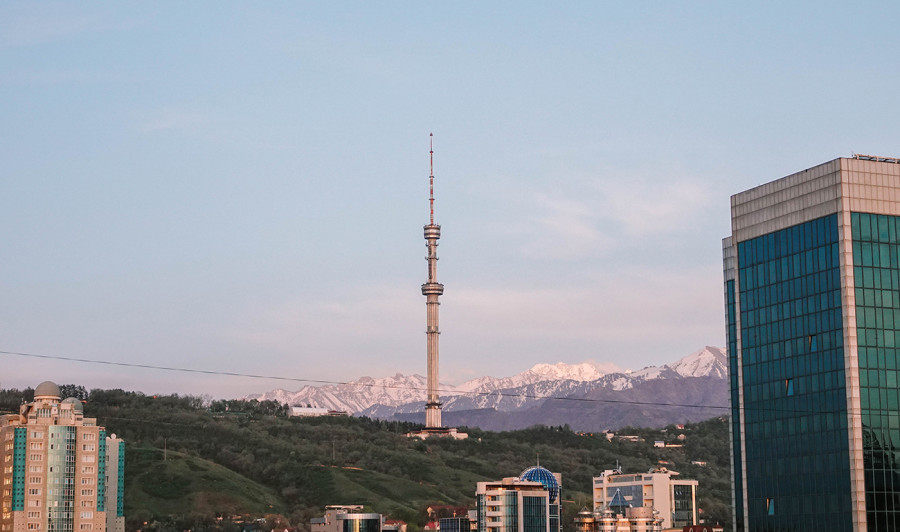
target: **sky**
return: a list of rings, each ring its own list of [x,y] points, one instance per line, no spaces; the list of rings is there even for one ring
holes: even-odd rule
[[[670,363],[706,345],[724,346],[721,239],[730,233],[730,195],[852,152],[900,157],[897,3],[777,2],[221,2],[0,3],[0,176],[0,387],[28,387],[45,380],[96,387],[234,398],[279,387],[296,390],[309,381],[337,381],[425,372],[425,249],[422,227],[428,220],[429,133],[434,133],[435,219],[442,226],[437,279],[446,286],[441,301],[441,381],[454,385],[485,374],[504,378],[537,364],[591,360],[631,369]],[[285,380],[167,371],[134,365],[280,377]]]

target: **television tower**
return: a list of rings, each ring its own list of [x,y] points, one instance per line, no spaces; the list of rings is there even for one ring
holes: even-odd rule
[[[430,194],[429,201],[430,213],[429,224],[424,226],[424,237],[426,241],[428,270],[427,282],[421,285],[422,294],[426,296],[426,306],[427,324],[426,328],[427,348],[427,387],[426,410],[426,430],[442,428],[441,413],[442,405],[438,394],[439,378],[439,296],[443,294],[443,285],[437,282],[436,270],[437,266],[437,248],[440,235],[440,225],[434,223],[434,183],[433,160],[433,133],[430,133]]]

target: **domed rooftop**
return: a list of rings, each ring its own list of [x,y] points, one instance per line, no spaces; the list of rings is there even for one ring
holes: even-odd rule
[[[35,399],[42,398],[54,398],[58,400],[60,396],[60,388],[54,383],[50,381],[44,381],[35,388],[34,395]]]
[[[560,486],[555,476],[548,470],[539,466],[534,466],[523,471],[519,478],[526,481],[539,482],[549,491],[549,503],[556,503],[560,492]]]
[[[83,405],[81,401],[74,397],[70,397],[63,400],[62,403],[70,404],[69,403],[73,404],[73,410],[79,412],[83,412]]]

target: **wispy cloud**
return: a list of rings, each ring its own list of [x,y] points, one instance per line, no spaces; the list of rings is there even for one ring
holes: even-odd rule
[[[517,222],[509,225],[509,214],[498,233],[504,232],[520,240],[519,251],[523,257],[559,260],[576,260],[609,254],[622,245],[637,238],[649,238],[670,235],[680,232],[688,233],[705,223],[713,196],[700,181],[688,178],[676,178],[646,177],[620,174],[613,177],[590,175],[570,177],[549,190],[545,183],[532,184],[530,193],[527,183],[517,183],[517,209],[510,214]]]
[[[711,194],[698,182],[688,179],[679,179],[657,178],[652,180],[644,178],[627,178],[592,181],[591,186],[597,194],[596,198],[599,211],[603,217],[618,226],[626,236],[648,236],[654,234],[664,234],[685,229],[696,223],[703,210],[713,199]]]
[[[269,305],[246,311],[233,330],[226,332],[230,337],[249,346],[277,353],[292,353],[297,357],[293,363],[327,358],[331,353],[342,352],[345,363],[360,363],[362,359],[393,360],[393,364],[385,365],[385,371],[396,371],[404,351],[418,351],[412,348],[419,335],[414,334],[425,327],[420,321],[421,300],[408,287],[387,286],[352,287],[348,285],[341,290],[335,290],[327,297],[288,300],[276,305]]]
[[[575,259],[594,255],[611,244],[612,240],[598,228],[599,217],[596,210],[591,208],[588,202],[558,195],[552,196],[546,193],[537,193],[532,198],[535,215],[529,222],[528,233],[533,236],[521,247],[523,255],[531,257],[566,259]]]

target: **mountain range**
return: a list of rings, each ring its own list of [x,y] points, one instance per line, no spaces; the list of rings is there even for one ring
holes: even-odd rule
[[[614,365],[585,362],[577,364],[538,364],[526,371],[510,377],[481,377],[456,386],[441,384],[440,394],[443,400],[443,421],[446,426],[475,426],[487,430],[512,430],[535,425],[569,425],[573,430],[586,431],[615,430],[625,426],[649,427],[697,421],[728,413],[727,356],[723,348],[708,346],[669,364],[647,367],[637,371],[624,370]],[[320,386],[306,386],[295,392],[278,389],[246,399],[273,400],[290,405],[326,408],[379,419],[424,422],[425,377],[418,375],[405,376],[398,373],[392,377],[380,378],[363,377],[348,383]]]

